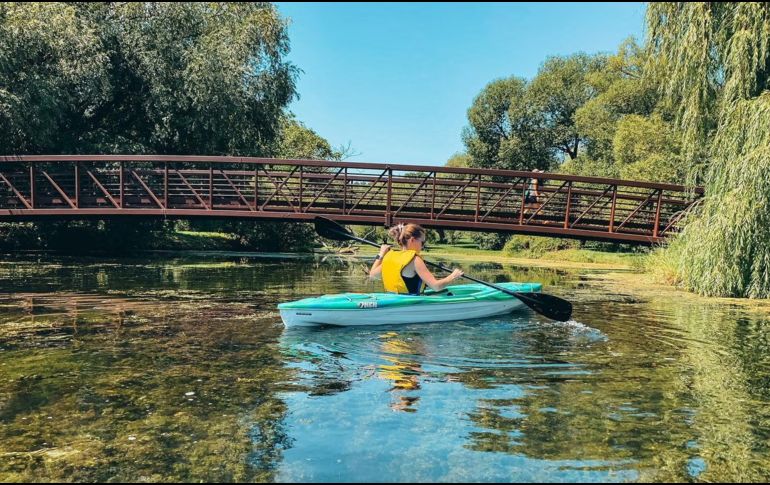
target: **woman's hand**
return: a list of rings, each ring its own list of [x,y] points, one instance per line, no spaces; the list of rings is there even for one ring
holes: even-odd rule
[[[462,270],[455,268],[451,274],[449,275],[450,281],[453,281],[463,276],[465,274]]]
[[[379,251],[379,257],[382,258],[391,248],[391,246],[387,244],[382,244]]]

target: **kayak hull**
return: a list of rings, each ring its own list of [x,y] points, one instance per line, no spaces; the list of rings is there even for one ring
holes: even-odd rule
[[[348,326],[369,326],[450,321],[489,317],[508,313],[524,305],[518,300],[513,301],[463,304],[454,304],[451,308],[439,308],[419,307],[411,309],[406,313],[402,308],[391,308],[360,310],[280,310],[281,317],[286,327],[327,325]]]
[[[324,325],[347,326],[370,326],[436,322],[464,320],[489,317],[509,313],[525,305],[517,298],[482,285],[474,284],[449,287],[447,292],[427,292],[423,295],[397,295],[389,293],[373,293],[365,294],[351,293],[335,295],[327,295],[282,304],[278,306],[282,320],[287,327],[303,327]],[[517,292],[528,293],[540,291],[540,285],[532,283],[502,283],[498,285]]]

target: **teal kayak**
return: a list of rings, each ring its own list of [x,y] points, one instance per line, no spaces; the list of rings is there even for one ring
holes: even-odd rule
[[[407,295],[391,293],[349,293],[326,295],[278,304],[282,320],[287,327],[327,325],[349,326],[360,325],[381,325],[434,322],[473,319],[508,313],[522,306],[522,302],[515,297],[481,284],[454,285],[440,292],[429,290],[421,295]],[[497,283],[503,288],[522,293],[532,293],[541,291],[541,283],[510,283]]]

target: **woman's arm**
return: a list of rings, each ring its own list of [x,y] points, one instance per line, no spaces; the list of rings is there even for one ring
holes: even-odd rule
[[[390,250],[390,246],[386,244],[383,244],[380,249],[379,253],[372,266],[369,273],[369,277],[373,279],[380,275],[382,271],[382,259],[386,253]]]
[[[434,290],[439,291],[443,290],[447,285],[463,275],[464,273],[459,269],[454,269],[451,274],[444,278],[437,280],[432,274],[421,257],[416,256],[414,260],[415,268],[416,271],[424,283]]]

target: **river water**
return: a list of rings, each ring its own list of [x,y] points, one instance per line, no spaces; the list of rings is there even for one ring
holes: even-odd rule
[[[611,285],[599,270],[561,270],[463,262],[465,272],[492,281],[538,281],[545,291],[571,300],[575,308],[573,321],[555,324],[527,310],[500,317],[447,323],[360,328],[285,329],[275,308],[278,303],[313,295],[351,291],[376,291],[378,284],[366,281],[363,260],[337,257],[221,254],[144,256],[132,258],[77,258],[42,254],[0,257],[0,481],[338,481],[343,482],[478,481],[766,481],[770,476],[770,325],[767,314],[731,302],[684,297],[678,292],[644,293]]]

